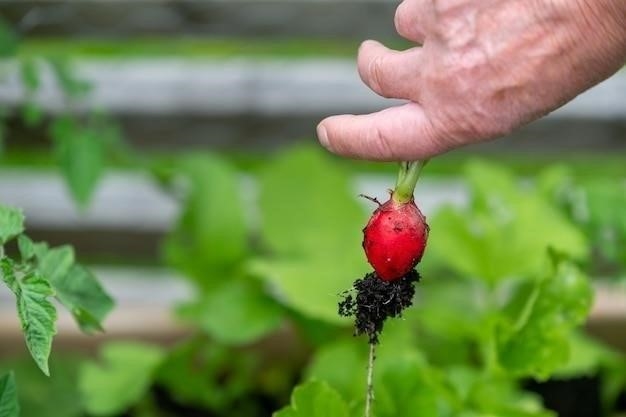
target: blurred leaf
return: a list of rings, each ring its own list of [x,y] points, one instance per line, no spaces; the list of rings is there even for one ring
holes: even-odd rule
[[[83,332],[90,333],[103,330],[101,323],[108,314],[114,308],[114,301],[105,291],[92,272],[83,266],[78,264],[74,264],[67,273],[59,279],[52,281],[57,297],[61,302],[72,314]]]
[[[18,247],[21,257],[24,262],[32,259],[35,255],[35,245],[33,241],[27,236],[23,234],[18,236]]]
[[[0,416],[5,417],[18,417],[20,413],[14,375],[13,372],[0,376]]]
[[[21,110],[21,115],[26,127],[30,128],[34,128],[42,122],[44,114],[41,107],[37,103],[30,101],[23,103]]]
[[[569,352],[569,339],[572,329],[584,322],[591,307],[593,294],[589,280],[575,265],[568,261],[559,262],[553,275],[530,285],[521,286],[512,298],[505,312],[509,317],[501,326],[499,337],[499,355],[501,364],[512,374],[522,376],[533,376],[537,378],[546,378],[551,372],[567,363]]]
[[[589,336],[581,331],[575,331],[570,334],[569,341],[569,359],[566,364],[558,368],[552,373],[551,378],[556,379],[563,379],[578,378],[584,376],[592,377],[600,373],[602,368],[611,368],[617,365],[620,356],[619,353],[613,351],[607,346]]]
[[[0,259],[0,268],[3,280],[15,295],[17,304],[18,315],[22,326],[27,346],[34,360],[44,374],[49,375],[48,359],[51,351],[52,338],[56,332],[55,324],[57,317],[56,309],[49,299],[55,293],[48,281],[36,273],[30,272],[20,278],[16,273],[14,262],[7,257]]]
[[[301,313],[317,319],[333,322],[346,322],[337,315],[337,303],[341,292],[349,288],[354,280],[363,276],[370,268],[366,266],[361,244],[365,216],[351,193],[347,175],[323,156],[320,151],[307,148],[299,148],[285,153],[270,163],[260,179],[261,187],[260,203],[263,238],[269,245],[273,255],[250,263],[251,271],[266,280],[280,300]]]
[[[18,47],[18,42],[19,40],[17,35],[6,20],[0,16],[0,58],[9,58],[15,55],[17,51]]]
[[[96,131],[83,127],[78,126],[71,118],[63,117],[53,121],[51,128],[51,134],[54,141],[54,149],[57,160],[70,191],[75,200],[81,207],[85,207],[89,202],[102,175],[105,162],[105,145],[102,139]]]
[[[40,84],[39,71],[36,60],[31,57],[21,58],[20,65],[20,69],[21,79],[23,84],[26,88],[31,93],[35,91],[39,88]]]
[[[200,301],[184,305],[179,311],[180,316],[187,321],[195,324],[219,342],[227,344],[243,344],[252,342],[278,328],[283,321],[283,309],[273,300],[263,293],[263,289],[256,283],[241,279],[236,279],[227,282],[219,288],[204,296]]]
[[[236,268],[248,253],[248,232],[240,192],[240,186],[235,171],[227,164],[217,157],[210,155],[196,155],[183,158],[177,166],[178,172],[188,185],[184,209],[175,229],[168,237],[165,244],[165,255],[169,262],[194,278],[202,287],[211,287],[231,278]]]
[[[507,171],[487,164],[473,163],[468,166],[468,178],[472,187],[472,206],[466,210],[446,207],[430,219],[432,232],[429,241],[429,256],[433,256],[462,276],[483,279],[492,284],[505,278],[528,277],[543,273],[549,268],[548,247],[577,259],[582,259],[588,255],[587,243],[581,232],[536,191],[527,189],[515,183]]]
[[[306,373],[306,380],[321,380],[327,382],[330,386],[338,391],[351,407],[363,403],[365,392],[364,381],[367,363],[367,345],[353,338],[332,343],[328,343],[317,351]]]
[[[376,397],[375,408],[377,417],[389,417],[402,416],[411,417],[434,416],[438,414],[438,400],[436,391],[431,387],[428,381],[428,374],[424,368],[424,363],[414,358],[412,360],[398,361],[385,367],[375,378],[375,393]]]
[[[176,401],[187,406],[196,407],[201,407],[218,412],[229,411],[236,415],[235,408],[239,406],[240,400],[258,388],[255,379],[255,372],[257,364],[257,356],[251,352],[235,351],[229,347],[221,346],[214,343],[210,344],[203,340],[197,339],[185,343],[171,351],[158,371],[157,378],[158,384],[165,386]]]
[[[0,245],[4,244],[12,238],[23,232],[24,228],[24,216],[21,211],[22,210],[2,205],[0,205]]]
[[[76,385],[76,377],[78,365],[80,358],[75,352],[70,355],[64,356],[57,351],[54,358],[50,363],[51,377],[44,376],[30,358],[11,358],[0,364],[0,368],[8,367],[14,369],[19,385],[18,395],[21,408],[20,417],[78,417],[83,415],[82,405],[78,399],[78,391]]]
[[[366,219],[356,200],[355,192],[351,189],[348,176],[318,150],[309,148],[297,148],[284,153],[270,163],[260,178],[261,191],[260,202],[263,236],[272,250],[279,254],[300,258],[327,256],[334,259],[363,257],[361,245],[362,235],[361,230]]]
[[[79,388],[86,408],[89,413],[98,416],[107,416],[121,413],[140,400],[147,392],[152,382],[153,374],[164,358],[164,354],[161,348],[146,344],[118,342],[105,345],[101,351],[102,363],[86,362],[81,367],[79,375]]]
[[[57,82],[65,94],[73,98],[78,98],[88,92],[90,88],[89,83],[78,78],[73,70],[71,62],[65,58],[61,57],[52,57],[49,61]]]
[[[273,414],[274,417],[326,417],[330,416],[337,417],[349,417],[349,411],[346,404],[337,392],[324,382],[316,381],[311,381],[295,388],[290,405]]]

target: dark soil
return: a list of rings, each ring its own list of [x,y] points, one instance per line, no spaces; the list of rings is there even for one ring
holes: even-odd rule
[[[400,279],[388,282],[381,279],[374,273],[369,273],[363,278],[355,281],[352,289],[342,293],[342,299],[338,305],[338,311],[341,316],[355,318],[355,336],[366,334],[371,344],[377,344],[385,322],[389,318],[400,317],[403,311],[412,304],[415,292],[414,283],[419,282],[420,276],[416,271],[412,270]]]

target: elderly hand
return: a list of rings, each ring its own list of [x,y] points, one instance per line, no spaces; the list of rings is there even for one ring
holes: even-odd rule
[[[374,91],[384,97],[410,100],[407,104],[366,115],[342,115],[329,117],[318,124],[318,136],[321,143],[332,152],[349,157],[376,160],[422,160],[461,146],[499,137],[556,109],[582,92],[615,73],[626,61],[626,0],[405,0],[396,11],[395,25],[399,34],[420,45],[405,51],[390,50],[376,41],[365,41],[359,50],[358,69],[362,80]]]

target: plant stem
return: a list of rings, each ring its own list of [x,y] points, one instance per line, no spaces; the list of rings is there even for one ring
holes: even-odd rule
[[[375,350],[376,346],[374,343],[370,343],[369,357],[368,361],[367,374],[367,385],[366,396],[365,413],[365,417],[371,417],[372,403],[374,399],[373,384],[373,371],[375,359]]]
[[[391,197],[398,203],[408,203],[413,197],[413,193],[422,170],[428,161],[427,159],[423,161],[401,162],[396,186]]]

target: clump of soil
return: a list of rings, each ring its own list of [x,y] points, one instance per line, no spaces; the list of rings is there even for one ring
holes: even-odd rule
[[[383,281],[373,272],[368,274],[363,278],[355,281],[352,289],[342,293],[342,299],[337,306],[341,316],[355,318],[355,335],[367,335],[371,344],[378,344],[379,336],[383,329],[384,322],[388,318],[400,317],[403,311],[412,304],[415,292],[414,283],[419,282],[420,276],[416,271],[412,270],[401,278],[393,281]]]

